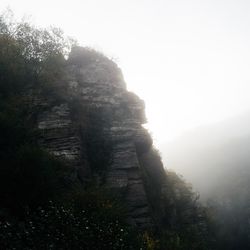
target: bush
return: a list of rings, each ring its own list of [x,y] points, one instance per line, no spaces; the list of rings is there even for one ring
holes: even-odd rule
[[[59,198],[63,188],[63,179],[66,174],[66,169],[62,163],[44,151],[31,145],[25,145],[18,148],[16,153],[11,155],[11,159],[7,159],[1,161],[0,169],[1,173],[0,178],[0,191],[1,207],[9,210],[14,215],[21,216],[23,213],[26,207],[34,208],[39,205],[47,203],[48,199],[54,199]]]
[[[161,244],[164,250],[184,250],[188,249],[197,250],[204,250],[213,249],[212,244],[213,237],[210,235],[209,226],[209,220],[206,212],[206,208],[201,206],[198,200],[199,198],[198,194],[194,193],[191,186],[184,181],[180,176],[173,172],[167,171],[167,175],[163,198],[163,201],[165,212],[163,228],[161,238]]]
[[[48,205],[32,211],[27,211],[22,222],[5,220],[0,223],[0,239],[1,247],[5,249],[87,249],[85,250],[100,249],[114,250],[123,249],[149,249],[145,247],[146,243],[138,233],[126,225],[123,215],[119,214],[119,210],[115,204],[110,200],[106,200],[102,194],[102,190],[98,195],[96,190],[94,195],[92,191],[90,193],[84,192],[81,200],[84,204],[79,205],[79,196],[73,196],[74,198],[69,202],[62,204],[50,201]],[[84,200],[87,196],[98,199],[89,201]],[[96,197],[101,197],[100,200]]]
[[[64,75],[62,74],[65,61],[64,57],[71,45],[69,39],[65,38],[63,34],[60,30],[54,28],[50,29],[39,29],[26,22],[16,22],[13,18],[12,14],[9,12],[4,14],[0,15],[0,139],[0,187],[1,209],[8,210],[11,214],[18,215],[22,214],[26,206],[31,207],[35,207],[59,195],[58,189],[65,172],[64,164],[60,162],[39,147],[37,143],[38,134],[35,128],[36,121],[36,117],[40,108],[37,100],[44,98],[55,101],[63,98],[63,92],[67,88],[62,88]]]

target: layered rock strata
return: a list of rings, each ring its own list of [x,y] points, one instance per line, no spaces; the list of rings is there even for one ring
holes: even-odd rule
[[[38,127],[41,133],[40,143],[52,153],[57,156],[66,159],[72,169],[72,178],[78,179],[83,183],[94,176],[100,175],[101,173],[92,168],[89,150],[89,143],[94,146],[103,145],[97,153],[104,153],[109,158],[108,163],[102,174],[103,184],[115,190],[121,194],[126,202],[129,214],[128,219],[131,223],[136,225],[141,228],[147,228],[151,227],[153,223],[150,213],[150,208],[146,192],[142,175],[143,170],[139,163],[138,155],[145,153],[152,145],[152,141],[148,133],[141,125],[146,122],[144,111],[144,102],[134,94],[126,90],[126,86],[123,79],[122,73],[115,63],[100,54],[92,52],[83,48],[77,47],[71,52],[65,68],[67,72],[67,80],[69,88],[68,101],[55,106],[50,106],[39,115],[38,120]]]

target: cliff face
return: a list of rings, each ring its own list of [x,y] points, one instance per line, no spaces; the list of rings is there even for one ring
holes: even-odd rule
[[[80,181],[83,185],[87,185],[89,181],[94,179],[101,185],[105,185],[119,193],[127,203],[130,223],[134,224],[142,228],[147,228],[153,225],[149,202],[144,183],[143,176],[144,170],[139,162],[140,157],[148,152],[152,146],[152,140],[149,134],[142,126],[146,121],[144,110],[144,102],[136,95],[127,91],[121,71],[115,63],[99,54],[93,56],[93,52],[76,46],[69,56],[65,70],[67,71],[68,101],[54,105],[48,103],[38,118],[38,127],[41,133],[40,143],[53,154],[66,160],[72,171],[69,181]]]
[[[200,245],[205,243],[206,233],[202,211],[197,204],[197,200],[191,189],[175,174],[164,171],[160,155],[152,146],[152,139],[142,125],[146,122],[144,111],[144,103],[134,94],[127,91],[121,72],[115,63],[95,51],[78,47],[74,48],[66,60],[64,56],[70,43],[62,37],[61,33],[33,28],[26,23],[6,22],[0,16],[0,139],[0,220],[0,242],[3,249],[49,249],[147,249],[154,249],[176,249],[209,249]],[[126,221],[135,226],[128,227]]]

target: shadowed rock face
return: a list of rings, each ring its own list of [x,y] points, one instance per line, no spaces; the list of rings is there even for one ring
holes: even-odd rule
[[[72,181],[80,180],[84,185],[94,177],[100,180],[100,184],[106,185],[111,188],[117,191],[122,195],[128,206],[129,216],[128,220],[141,228],[150,228],[153,224],[150,214],[150,208],[146,193],[142,176],[143,169],[141,169],[138,158],[140,154],[145,154],[152,146],[152,140],[148,133],[141,125],[146,122],[144,110],[144,103],[139,97],[132,93],[127,91],[121,71],[116,64],[100,54],[80,47],[74,48],[69,56],[65,70],[67,71],[67,81],[69,86],[68,101],[55,106],[50,105],[38,116],[38,127],[41,132],[40,143],[52,153],[57,156],[66,159],[70,168],[72,168]]]

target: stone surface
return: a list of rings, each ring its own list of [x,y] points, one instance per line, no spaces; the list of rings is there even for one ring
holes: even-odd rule
[[[80,141],[70,117],[70,112],[69,108],[67,104],[60,104],[62,105],[52,107],[52,108],[41,113],[38,118],[38,127],[41,131],[41,135],[40,144],[45,146],[52,153],[57,156],[62,157],[68,160],[77,162],[79,161],[80,149]]]
[[[70,54],[66,68],[70,90],[69,94],[69,100],[79,102],[80,106],[80,111],[76,118],[72,106],[68,103],[63,103],[56,106],[52,106],[44,110],[38,117],[38,127],[41,133],[40,143],[52,153],[58,157],[62,157],[68,161],[73,170],[82,182],[91,177],[94,170],[91,168],[88,156],[88,141],[86,137],[95,126],[102,135],[91,143],[102,144],[105,137],[105,143],[112,145],[110,155],[110,163],[104,174],[105,184],[121,193],[128,206],[128,221],[142,228],[148,228],[152,226],[152,219],[150,213],[150,208],[145,189],[144,182],[142,176],[142,170],[138,160],[138,154],[145,153],[152,145],[152,140],[149,134],[142,126],[146,121],[144,109],[145,107],[144,103],[139,97],[132,93],[127,91],[122,75],[121,71],[116,64],[100,54],[97,53],[93,56],[91,51],[77,47]],[[89,118],[95,113],[95,123]]]

